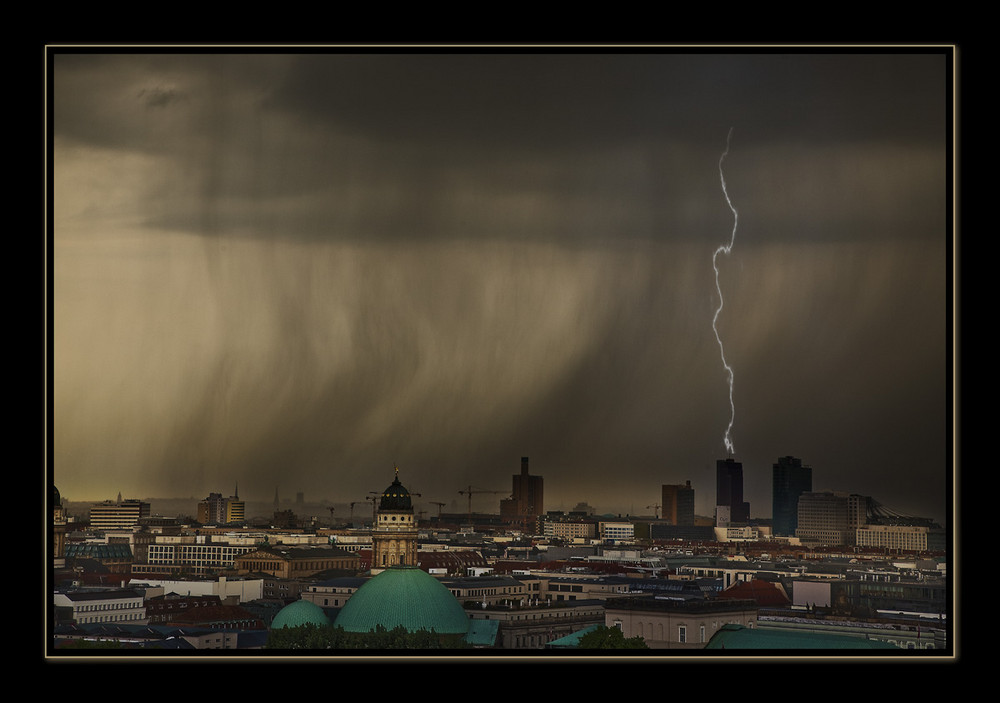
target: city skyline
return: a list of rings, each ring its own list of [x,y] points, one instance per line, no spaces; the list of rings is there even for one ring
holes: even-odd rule
[[[868,494],[896,511],[945,520],[951,476],[949,214],[951,65],[944,50],[811,51],[475,52],[102,53],[65,50],[52,54],[51,455],[53,481],[70,500],[195,496],[238,489],[252,500],[267,500],[278,484],[332,502],[352,502],[389,485],[395,464],[409,490],[449,501],[467,487],[507,491],[524,455],[544,481],[546,506],[657,504],[662,484],[693,484],[698,514],[710,516],[730,410],[726,375],[712,327],[717,297],[712,254],[729,240],[734,220],[719,181],[723,150],[726,188],[740,219],[731,250],[718,258],[722,308],[717,326],[734,379],[733,458],[742,464],[751,517],[771,516],[771,465],[790,454],[813,468],[813,489]]]

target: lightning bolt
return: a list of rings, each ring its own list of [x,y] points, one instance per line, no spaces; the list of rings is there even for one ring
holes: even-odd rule
[[[712,325],[720,350],[721,359],[728,376],[730,410],[731,410],[729,423],[724,436],[724,442],[730,457],[734,452],[734,446],[731,435],[735,417],[735,407],[733,399],[734,374],[732,369],[726,361],[723,344],[715,324],[723,308],[723,301],[721,288],[719,282],[719,271],[717,265],[717,257],[722,253],[729,254],[734,243],[738,220],[738,213],[730,200],[723,171],[723,163],[729,152],[729,145],[733,130],[731,127],[727,138],[726,147],[719,160],[719,171],[722,190],[727,203],[733,214],[734,220],[730,241],[728,245],[721,245],[715,251],[712,258],[719,303],[714,315]]]

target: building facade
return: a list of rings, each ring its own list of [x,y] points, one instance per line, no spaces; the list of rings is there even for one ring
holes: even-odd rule
[[[146,518],[150,516],[150,504],[139,500],[131,499],[122,500],[120,494],[116,502],[108,501],[95,505],[90,509],[89,514],[90,528],[96,531],[130,529],[138,525],[141,518]]]
[[[703,649],[711,637],[726,624],[737,624],[752,628],[757,626],[758,607],[755,601],[742,599],[710,600],[677,600],[643,596],[630,598],[610,599],[605,602],[605,626],[618,627],[626,638],[641,637],[651,649],[677,649],[686,650]]]
[[[53,597],[57,622],[70,622],[82,625],[102,623],[144,625],[148,623],[143,593],[132,589],[108,589],[104,590],[75,590],[56,592]]]
[[[601,521],[599,524],[599,535],[602,540],[612,542],[618,542],[622,541],[629,542],[634,540],[635,536],[635,527],[633,523],[624,521]]]
[[[685,484],[675,485],[662,485],[662,518],[676,526],[694,526],[695,500],[694,490],[691,486],[690,479]]]
[[[867,513],[867,498],[863,496],[838,492],[825,491],[804,493],[799,496],[797,512],[798,527],[795,534],[803,545],[853,546],[856,542],[857,529],[865,524]]]
[[[529,474],[529,457],[521,457],[521,472],[512,476],[512,492],[510,498],[502,500],[500,507],[502,518],[512,521],[516,520],[527,524],[531,524],[545,513],[544,508],[544,485],[542,476],[533,476]]]
[[[240,500],[237,493],[227,498],[220,493],[210,493],[208,497],[198,503],[197,518],[199,523],[207,525],[211,524],[220,525],[243,522],[245,518],[245,502]]]
[[[357,554],[333,547],[310,546],[296,547],[273,546],[254,550],[236,557],[233,562],[233,567],[239,574],[260,573],[283,579],[293,579],[309,577],[321,571],[334,570],[357,570],[361,561]]]
[[[892,551],[914,551],[919,552],[945,550],[945,531],[921,525],[887,525],[869,524],[858,528],[856,532],[856,544],[860,547],[870,547],[881,548]]]
[[[399,481],[397,467],[394,482],[383,492],[379,501],[376,522],[372,530],[372,559],[371,566],[373,570],[381,570],[394,565],[417,565],[418,535],[410,493]]]
[[[257,546],[213,542],[205,536],[184,535],[159,537],[156,542],[146,546],[146,559],[144,564],[134,564],[132,570],[133,575],[167,573],[187,573],[200,575],[234,567],[239,556],[256,551]]]
[[[798,499],[801,494],[812,492],[812,467],[803,466],[801,460],[792,456],[780,457],[772,467],[772,524],[773,534],[780,536],[795,536],[798,525]]]
[[[510,608],[500,605],[477,609],[473,608],[467,612],[471,620],[498,620],[498,647],[505,649],[542,649],[549,643],[592,625],[602,623],[604,618],[603,601],[579,601],[575,602],[519,608]]]

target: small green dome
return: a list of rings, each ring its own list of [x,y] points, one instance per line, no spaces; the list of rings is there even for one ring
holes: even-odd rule
[[[271,629],[278,629],[286,627],[296,627],[311,623],[317,626],[328,626],[330,622],[323,610],[317,605],[307,600],[298,600],[286,606],[275,615],[271,625]]]
[[[440,634],[467,634],[469,627],[469,618],[455,596],[439,581],[416,566],[396,565],[383,571],[362,585],[348,600],[335,620],[335,625],[347,631],[366,633],[381,625],[388,631],[402,625],[408,632],[416,632],[422,629]]]

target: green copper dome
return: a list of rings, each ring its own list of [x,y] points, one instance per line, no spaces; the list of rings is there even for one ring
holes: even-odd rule
[[[469,627],[469,619],[459,602],[443,584],[416,566],[399,566],[388,568],[366,582],[351,596],[335,620],[335,625],[347,631],[367,633],[380,625],[390,631],[401,625],[410,633],[423,629],[440,634],[467,634]]]
[[[331,623],[321,608],[312,602],[304,600],[298,600],[286,606],[275,615],[271,625],[271,629],[277,629],[285,627],[296,627],[311,623],[317,626],[326,626]]]

